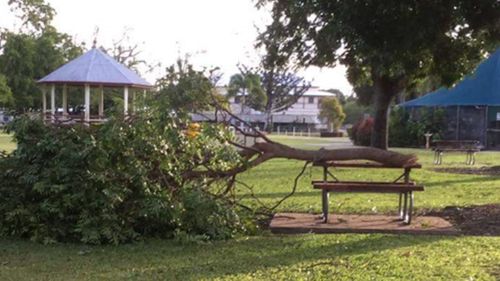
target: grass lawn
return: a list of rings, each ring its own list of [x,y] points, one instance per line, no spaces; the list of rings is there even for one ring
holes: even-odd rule
[[[10,135],[3,133],[0,132],[0,151],[3,150],[9,152],[15,149],[16,147],[16,145],[13,141],[12,143],[12,139],[11,135]]]
[[[151,240],[122,246],[89,246],[73,244],[41,245],[27,241],[0,239],[0,280],[198,280],[202,279],[241,280],[500,280],[500,237],[458,237],[391,235],[374,234],[368,235],[345,234],[339,235],[272,235],[265,231],[257,236],[202,244],[182,244],[172,241]],[[415,194],[417,212],[426,209],[438,209],[450,205],[462,206],[500,202],[500,176],[460,175],[433,171],[432,153],[422,150],[398,149],[398,151],[417,154],[425,168],[413,172],[413,179],[424,184],[427,191]],[[276,159],[268,162],[242,175],[239,179],[253,186],[256,194],[265,204],[272,204],[290,191],[295,177],[303,166],[302,162]],[[377,195],[348,194],[331,196],[332,212],[343,212],[385,213],[392,212],[397,208],[396,195]],[[320,212],[320,192],[311,189],[310,180],[320,178],[320,169],[308,169],[299,183],[297,193],[280,207],[278,211]],[[385,179],[398,177],[398,171],[391,170],[357,171],[344,169],[335,172],[342,179]],[[315,149],[334,141],[330,139],[278,137],[279,140],[297,147]],[[483,152],[478,155],[476,166],[500,165],[500,152]],[[461,154],[444,155],[444,167],[464,167],[465,155]],[[0,150],[6,146],[13,147],[5,135],[0,135]],[[247,196],[245,189],[239,186],[240,195]],[[247,198],[246,203],[253,204]]]

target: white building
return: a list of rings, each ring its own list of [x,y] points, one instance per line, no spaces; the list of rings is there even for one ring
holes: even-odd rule
[[[300,131],[317,130],[326,129],[327,127],[318,117],[320,109],[320,100],[325,97],[331,97],[336,95],[323,91],[316,87],[312,87],[289,108],[283,111],[274,113],[272,119],[273,117],[274,130],[287,131],[295,130]],[[242,106],[243,96],[238,96],[229,99],[231,111],[244,120],[263,128],[265,121],[265,115],[261,112],[252,109],[246,106]],[[226,87],[222,87],[218,89],[224,96],[227,92]]]

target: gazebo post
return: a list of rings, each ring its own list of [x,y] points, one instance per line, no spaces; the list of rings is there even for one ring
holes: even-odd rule
[[[129,90],[128,86],[125,86],[124,89],[124,115],[127,115],[128,113],[128,104]]]
[[[89,84],[85,84],[85,110],[84,121],[88,124],[86,125],[90,124],[90,86]]]
[[[134,114],[136,111],[136,91],[134,91],[136,90],[132,91],[132,108]]]
[[[104,90],[103,85],[100,85],[99,103],[99,111],[98,109],[99,118],[103,118],[104,116]]]
[[[42,87],[42,118],[43,122],[45,122],[47,109],[46,92],[47,91],[46,87]]]
[[[67,86],[65,83],[63,86],[62,101],[63,113],[63,117],[67,117],[68,115],[68,111],[67,94]]]
[[[51,84],[51,119],[53,123],[55,120],[55,115],[56,111],[55,106],[55,84]]]

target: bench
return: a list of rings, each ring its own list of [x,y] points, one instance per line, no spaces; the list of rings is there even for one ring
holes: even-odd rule
[[[473,165],[475,162],[475,154],[480,151],[481,145],[479,141],[467,140],[444,140],[440,141],[433,141],[434,159],[434,164],[438,165],[442,165],[442,156],[444,152],[466,152],[466,165]]]
[[[412,219],[414,200],[413,192],[419,191],[423,191],[424,187],[410,180],[410,173],[412,169],[422,168],[420,164],[416,164],[409,166],[392,166],[375,163],[353,163],[328,161],[330,162],[320,162],[314,163],[314,166],[323,167],[323,180],[318,180],[312,181],[313,188],[322,190],[322,218],[324,223],[328,223],[329,209],[329,193],[394,193],[399,195],[399,211],[398,209],[399,219],[406,224],[410,224]],[[373,168],[396,169],[403,169],[403,173],[399,177],[392,181],[388,182],[362,181],[341,181],[333,174],[328,169],[330,168],[358,168],[369,169]],[[333,179],[329,181],[329,175]]]

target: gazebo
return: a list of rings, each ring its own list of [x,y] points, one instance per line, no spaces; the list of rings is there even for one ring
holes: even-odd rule
[[[79,119],[88,124],[94,122],[101,122],[105,120],[104,111],[104,88],[123,88],[124,110],[126,116],[129,112],[129,91],[132,91],[132,101],[135,101],[135,95],[138,90],[145,92],[153,86],[133,71],[121,64],[98,48],[94,48],[62,66],[37,82],[45,87],[42,88],[43,98],[43,117],[45,121],[48,115],[52,123],[56,120],[69,121],[73,119],[69,117],[68,106],[68,86],[84,87],[84,114]],[[92,88],[98,89],[99,97],[99,101],[98,116],[90,116],[90,97]],[[62,87],[62,114],[59,114],[56,109],[56,87]],[[47,104],[46,95],[47,89],[50,89],[50,111],[47,111]]]

